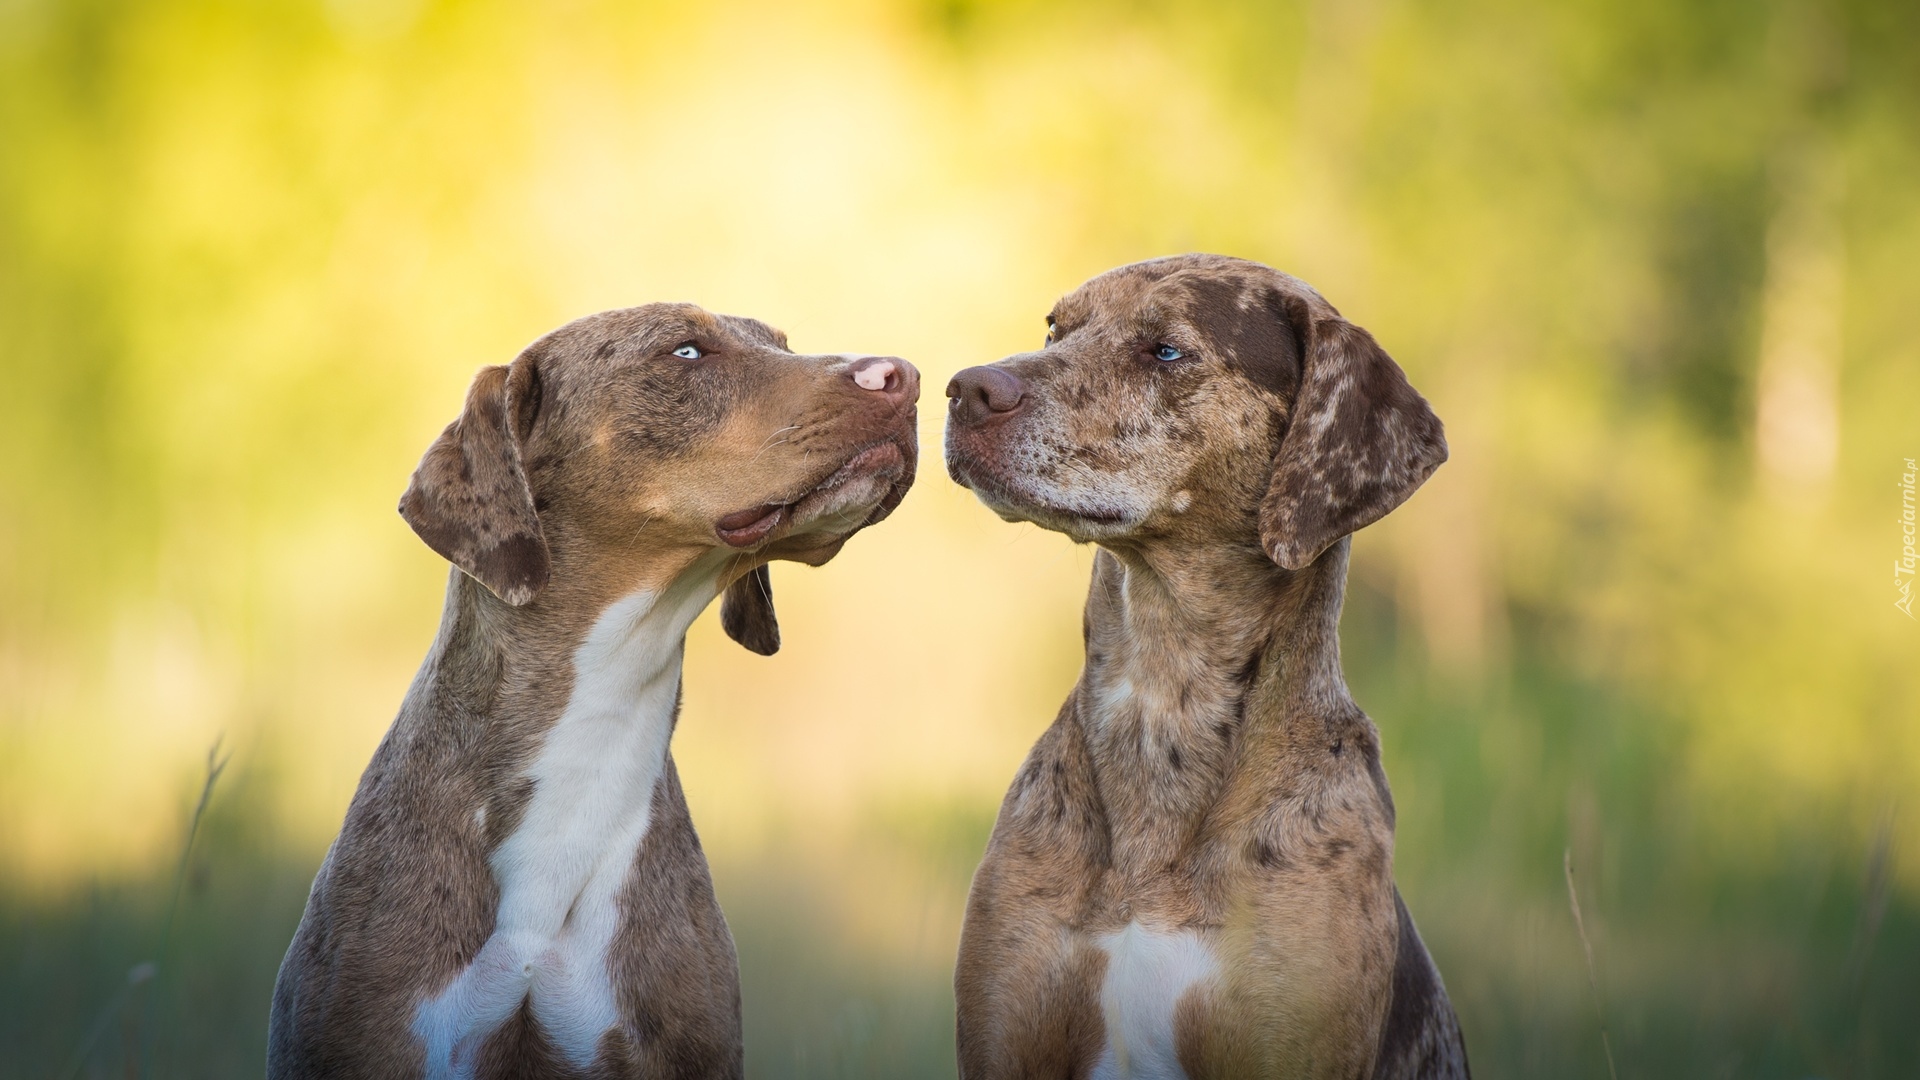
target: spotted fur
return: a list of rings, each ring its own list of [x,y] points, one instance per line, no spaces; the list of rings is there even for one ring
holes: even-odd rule
[[[440,630],[388,733],[373,756],[319,873],[276,983],[268,1029],[271,1077],[740,1077],[743,1068],[737,962],[667,745],[677,719],[680,663],[687,624],[721,593],[727,632],[758,653],[778,648],[767,563],[780,558],[818,565],[895,507],[914,477],[916,373],[897,359],[877,384],[872,357],[793,355],[780,333],[757,322],[665,303],[600,314],[566,325],[475,379],[462,415],[428,448],[400,506],[420,538],[453,563]]]
[[[1374,726],[1346,691],[1336,636],[1350,546],[1346,536],[1404,501],[1446,456],[1441,424],[1389,357],[1304,283],[1254,263],[1214,256],[1183,256],[1124,267],[1090,281],[1054,307],[1044,348],[955,376],[947,435],[947,469],[997,513],[1098,543],[1084,625],[1086,663],[1076,687],[1011,784],[969,897],[955,982],[962,1078],[1174,1076],[1228,1080],[1250,1077],[1454,1078],[1468,1074],[1458,1023],[1392,880],[1393,810]]]

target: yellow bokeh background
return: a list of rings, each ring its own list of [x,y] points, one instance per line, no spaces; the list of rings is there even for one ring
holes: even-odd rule
[[[165,879],[215,737],[232,755],[233,802],[282,857],[316,863],[432,635],[446,572],[392,511],[417,456],[458,408],[468,378],[565,320],[605,308],[680,299],[782,326],[797,350],[898,353],[923,371],[921,480],[896,515],[822,569],[774,568],[785,649],[768,660],[738,650],[706,615],[691,636],[677,760],[715,866],[804,865],[841,932],[939,981],[964,892],[911,854],[953,820],[963,866],[1013,770],[1074,679],[1088,549],[993,517],[944,477],[938,454],[946,379],[959,368],[1034,347],[1054,298],[1111,265],[1187,249],[1241,254],[1304,276],[1387,346],[1446,421],[1454,458],[1410,504],[1357,539],[1348,650],[1375,660],[1355,686],[1382,727],[1402,820],[1402,887],[1425,888],[1456,943],[1512,913],[1563,920],[1559,848],[1590,842],[1604,891],[1635,891],[1617,848],[1677,829],[1663,866],[1705,861],[1699,893],[1795,880],[1805,850],[1850,852],[1891,921],[1865,940],[1911,942],[1920,859],[1894,857],[1920,819],[1920,627],[1894,607],[1903,460],[1920,454],[1911,252],[1920,246],[1920,95],[1897,45],[1920,27],[1899,5],[1704,7],[1341,2],[1101,5],[985,1],[512,5],[353,0],[273,7],[202,0],[128,4],[0,3],[0,356],[0,889],[21,905],[59,904],[91,884]],[[1599,711],[1576,723],[1525,688],[1547,683]],[[1506,903],[1485,867],[1525,864],[1533,882]],[[1657,982],[1663,969],[1619,943],[1621,979]],[[1541,835],[1504,846],[1501,818],[1537,820]],[[904,822],[905,845],[874,845],[875,822]],[[1659,940],[1658,904],[1633,917]]]

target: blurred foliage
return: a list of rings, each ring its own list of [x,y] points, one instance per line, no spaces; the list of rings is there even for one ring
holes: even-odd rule
[[[174,1016],[155,1067],[198,1076],[256,1069],[270,978],[314,865],[432,633],[445,571],[391,513],[412,461],[453,412],[471,372],[579,313],[684,298],[785,326],[799,349],[899,352],[937,388],[954,369],[1034,345],[1051,299],[1107,266],[1174,250],[1223,250],[1301,274],[1384,342],[1447,421],[1454,458],[1409,505],[1359,538],[1345,637],[1356,694],[1381,724],[1400,815],[1398,876],[1452,987],[1483,1075],[1603,1076],[1595,1017],[1559,865],[1573,852],[1622,1075],[1894,1076],[1919,1055],[1920,859],[1901,857],[1920,822],[1920,630],[1891,604],[1902,459],[1920,454],[1911,254],[1920,244],[1920,7],[1894,2],[1166,2],[507,3],[0,0],[0,746],[0,1037],[23,1075],[58,1075],[104,1007],[120,1002],[85,1067],[112,1070],[144,1017]],[[756,1075],[916,1075],[946,1070],[947,972],[966,882],[1002,786],[1074,677],[1086,551],[994,519],[941,476],[933,457],[900,514],[820,571],[776,570],[787,650],[765,661],[697,626],[676,750],[741,946]],[[204,748],[222,730],[238,751],[188,888],[182,959],[116,998],[152,943]],[[922,439],[937,446],[941,402],[928,399]]]

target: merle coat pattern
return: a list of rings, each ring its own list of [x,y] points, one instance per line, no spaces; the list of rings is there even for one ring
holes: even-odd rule
[[[1098,544],[1084,621],[1086,663],[1076,687],[1011,784],[970,892],[956,976],[960,1073],[964,1080],[1161,1076],[1234,1080],[1247,1077],[1450,1078],[1468,1075],[1463,1041],[1439,976],[1392,881],[1394,811],[1373,723],[1350,699],[1341,670],[1337,632],[1351,533],[1392,511],[1447,458],[1441,423],[1376,341],[1299,280],[1245,260],[1192,254],[1126,266],[1093,279],[1055,305],[1043,349],[959,373],[948,388],[947,469],[995,512]]]

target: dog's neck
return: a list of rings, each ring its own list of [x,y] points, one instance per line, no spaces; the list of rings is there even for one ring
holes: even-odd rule
[[[646,630],[628,638],[627,659],[657,675],[668,653],[676,658],[687,629],[721,586],[728,560],[716,554],[691,549],[660,554],[643,566],[621,566],[618,576],[587,568],[555,579],[536,601],[524,607],[510,606],[463,572],[452,570],[439,631],[409,697],[429,693],[497,736],[503,727],[539,729],[554,719],[582,668],[579,652],[620,604],[644,621]]]
[[[591,1064],[603,1034],[619,1017],[606,957],[620,920],[616,900],[646,835],[676,716],[685,633],[720,588],[726,560],[700,556],[605,592],[618,598],[578,606],[567,599],[526,609],[508,608],[471,581],[456,581],[450,589],[449,610],[423,676],[479,714],[466,719],[486,748],[471,759],[480,765],[475,806],[461,808],[489,838],[489,862],[499,897],[491,935],[465,970],[420,1006],[412,1027],[426,1045],[429,1075],[459,1076],[484,1038],[527,1002],[553,1044],[579,1068]],[[589,619],[567,619],[557,613],[585,609]]]
[[[1111,834],[1115,867],[1148,872],[1178,855],[1199,832],[1250,745],[1322,739],[1316,718],[1352,709],[1341,671],[1337,627],[1344,589],[1348,542],[1344,538],[1303,571],[1284,571],[1255,546],[1168,550],[1145,547],[1103,549],[1097,557],[1086,612],[1086,664],[1079,689],[1079,713]]]

